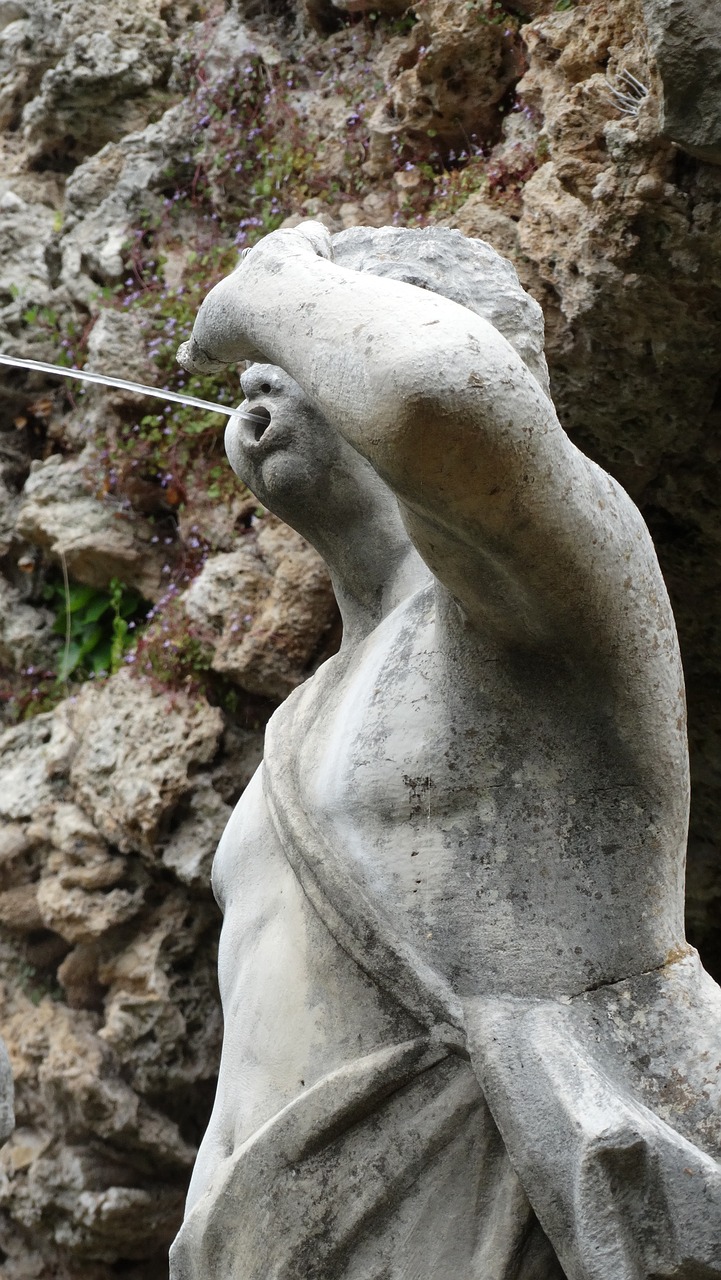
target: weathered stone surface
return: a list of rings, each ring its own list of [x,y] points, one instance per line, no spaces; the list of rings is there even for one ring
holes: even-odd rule
[[[57,742],[57,727],[52,713],[33,718],[0,734],[0,816],[4,820],[27,821],[36,820],[51,814],[54,806],[64,795],[63,779],[53,777],[48,765],[52,756],[54,731]]]
[[[318,657],[338,615],[330,579],[320,557],[304,539],[268,517],[260,523],[256,540],[245,539],[236,551],[211,558],[185,594],[182,604],[189,617],[209,628],[217,638],[212,663],[213,669],[227,676],[249,692],[272,698],[283,698],[307,676],[314,657]]]
[[[107,309],[100,313],[89,335],[86,367],[91,371],[152,385],[157,376],[157,371],[148,354],[137,314]],[[111,387],[103,391],[106,402],[113,403]],[[86,395],[96,391],[96,387],[89,387]],[[117,393],[126,396],[130,393]]]
[[[300,1256],[306,1271],[350,1276],[417,1270],[427,1280],[477,1273],[517,1280],[520,1240],[525,1271],[557,1280],[590,1272],[611,1280],[631,1256],[639,1274],[721,1274],[721,993],[685,940],[683,918],[689,779],[683,671],[671,607],[649,533],[626,491],[569,441],[554,411],[541,353],[541,311],[490,247],[447,229],[354,228],[332,238],[319,222],[267,235],[206,298],[177,359],[191,374],[247,359],[243,403],[224,436],[232,468],[259,498],[322,549],[339,596],[344,644],[268,721],[262,774],[243,793],[219,846],[212,878],[225,914],[218,961],[225,1027],[217,1103],[194,1169],[183,1225],[171,1251],[171,1278],[199,1280],[208,1275],[290,1273]]]
[[[106,588],[114,577],[135,588],[148,599],[158,598],[164,584],[163,566],[166,557],[152,544],[153,527],[141,520],[130,521],[120,505],[93,495],[88,473],[92,469],[93,454],[86,452],[79,457],[65,460],[60,454],[53,454],[42,463],[35,464],[24,488],[16,525],[18,534],[34,545],[41,547],[59,560],[64,557],[69,575],[76,580],[98,588]]]
[[[721,179],[717,168],[682,155],[661,136],[664,89],[652,58],[640,0],[626,0],[610,7],[597,1],[539,15],[523,29],[530,65],[517,89],[538,131],[538,167],[510,200],[502,185],[489,183],[451,219],[467,234],[487,236],[510,254],[526,287],[544,306],[551,383],[561,420],[576,442],[611,471],[641,506],[652,531],[673,602],[684,658],[689,706],[693,786],[687,882],[689,918],[693,940],[704,947],[708,963],[718,966],[713,920],[721,884],[715,811],[718,709],[712,652],[719,652],[719,506],[712,482],[719,411],[716,390],[721,368],[721,349],[715,317],[721,296]],[[649,90],[626,115],[610,90],[627,90],[626,70]],[[493,212],[513,215],[515,234],[494,240],[491,218]],[[489,159],[502,173],[509,158],[504,138]]]
[[[0,668],[4,665],[17,671],[27,667],[44,668],[53,668],[58,649],[62,639],[52,633],[53,616],[50,610],[24,603],[21,594],[4,579],[0,577]]]
[[[0,923],[11,932],[23,934],[33,932],[43,928],[44,921],[38,901],[37,888],[33,883],[14,886],[0,893]]]
[[[225,803],[211,782],[207,781],[204,785],[197,786],[191,795],[187,814],[173,832],[162,853],[162,861],[183,884],[207,890],[213,858],[220,838],[232,812],[231,806]]]
[[[397,20],[347,21],[339,6],[316,6],[322,37],[251,0],[229,4],[217,27],[189,4],[104,6],[101,26],[120,55],[103,89],[110,110],[79,114],[83,99],[101,89],[95,52],[86,79],[75,55],[93,31],[86,3],[0,0],[0,114],[13,128],[0,137],[0,350],[55,360],[72,321],[79,336],[101,308],[89,342],[91,366],[141,376],[144,366],[132,309],[106,311],[97,289],[129,277],[127,252],[141,221],[172,226],[164,201],[192,183],[204,133],[203,114],[186,74],[187,57],[200,51],[209,82],[237,65],[236,87],[251,51],[260,52],[271,83],[280,57],[291,53],[298,73],[286,101],[300,137],[319,135],[326,182],[320,198],[308,197],[301,174],[275,189],[287,227],[315,215],[333,232],[346,226],[413,222],[421,188],[419,168],[405,170],[384,110],[399,92],[413,122],[444,111],[443,130],[459,115],[457,155],[484,121],[492,130],[458,186],[474,194],[451,218],[464,233],[488,240],[514,261],[527,288],[543,303],[555,400],[573,437],[623,481],[651,520],[681,630],[691,713],[693,800],[687,907],[694,935],[720,974],[718,816],[721,774],[717,705],[721,589],[714,391],[721,362],[714,340],[719,291],[718,170],[660,136],[688,81],[684,23],[667,26],[667,0],[582,0],[563,10],[550,0],[509,0],[503,10],[532,20],[515,43],[529,62],[522,93],[489,108],[497,85],[471,69],[473,112],[436,73],[466,68],[473,48],[487,69],[498,36],[471,28],[485,7],[439,7],[422,15],[438,60],[427,86],[412,12]],[[56,805],[78,805],[68,774],[76,747],[68,706],[55,711],[49,740],[21,732],[0,750],[0,892],[20,890],[6,917],[24,926],[38,922],[38,885],[58,903],[57,927],[69,927],[71,893],[100,922],[104,893],[142,891],[144,908],[93,941],[72,944],[48,929],[0,934],[0,975],[28,995],[28,1017],[45,990],[101,1023],[107,991],[98,974],[145,932],[146,920],[171,891],[208,904],[199,880],[216,831],[259,760],[264,715],[237,683],[238,711],[225,726],[218,752],[175,806],[152,859],[108,847],[99,864],[121,855],[128,879],[106,890],[58,884],[74,864],[51,820]],[[31,462],[56,447],[72,459],[95,431],[107,434],[141,406],[88,392],[75,411],[61,389],[39,375],[0,372],[0,558],[14,588],[33,577],[40,584],[9,612],[4,625],[35,631],[25,607],[46,620],[40,593],[49,558],[17,535],[17,502]],[[123,1175],[143,1194],[105,1222],[106,1263],[80,1256],[102,1212],[88,1189],[88,1226],[80,1226],[62,1178],[82,1181],[91,1165],[66,1151],[61,1179],[58,1160],[33,1162],[34,1202],[48,1204],[27,1231],[11,1215],[3,1224],[3,1280],[107,1280],[120,1265],[132,1280],[157,1280],[166,1272],[165,1252],[130,1263],[154,1232],[140,1172]],[[217,1042],[200,1034],[213,1009],[214,926],[210,922],[189,956],[165,960],[171,1004],[183,995],[189,1018],[131,1016],[133,983],[128,978],[122,1023],[136,1029],[162,1106],[181,1119],[187,1137],[198,1138],[210,1101]],[[177,548],[232,553],[244,544],[255,503],[240,489],[217,500],[194,499],[177,513]],[[137,40],[139,85],[159,17],[175,46],[177,75],[168,88],[121,98],[135,73],[122,54]],[[212,166],[206,176],[214,203],[232,223],[249,215],[249,178]],[[188,248],[217,239],[197,206],[198,220],[181,221],[167,243],[166,281],[180,284]],[[198,1082],[164,1089],[162,1061],[189,1024],[197,1038]],[[711,30],[694,49],[696,79],[688,103],[713,92],[715,68],[704,59],[716,40]],[[627,70],[649,90],[626,116],[610,91],[628,89]],[[414,160],[440,140],[413,139],[397,122],[397,144]],[[368,156],[368,120],[377,107],[383,126],[371,139],[373,183],[359,169]],[[19,431],[13,420],[50,399],[53,411]],[[270,628],[267,638],[274,689],[286,682]],[[122,1073],[133,1071],[134,1034],[122,1032]],[[138,485],[130,501],[141,511],[152,511]],[[700,120],[683,103],[679,129]],[[17,1155],[46,1142],[39,1128]],[[717,112],[704,103],[710,143]],[[695,21],[710,22],[712,6],[699,5]],[[23,135],[22,112],[34,127],[31,143]],[[163,1046],[143,1049],[144,1031]],[[60,130],[74,116],[78,137]],[[172,106],[180,85],[188,101]],[[0,711],[12,719],[12,699]]]
[[[89,687],[51,712],[3,733],[0,743],[0,803],[5,821],[0,838],[0,966],[13,980],[0,994],[0,1031],[9,1046],[17,1087],[18,1130],[0,1155],[0,1247],[6,1256],[2,1269],[17,1280],[59,1268],[58,1274],[100,1280],[106,1266],[118,1257],[164,1268],[152,1258],[168,1244],[179,1219],[198,1120],[185,1120],[186,1138],[168,1111],[199,1116],[206,1113],[221,1027],[215,1000],[213,929],[216,915],[205,885],[194,886],[192,903],[185,890],[168,891],[168,872],[153,876],[161,851],[154,841],[158,829],[190,794],[188,813],[207,820],[213,807],[192,806],[194,780],[187,771],[211,763],[223,725],[218,712],[182,695],[158,695],[125,672],[102,687]],[[149,717],[164,734],[147,753],[140,771],[132,765]],[[0,1140],[7,1135],[8,1074],[0,1055]],[[108,836],[154,855],[148,862],[106,843]],[[217,811],[228,809],[214,791]]]
[[[49,304],[52,296],[45,251],[53,233],[54,216],[52,210],[38,204],[30,204],[18,196],[6,192],[0,202],[0,249],[2,253],[0,272],[0,303],[2,307],[1,318],[4,327],[17,327],[24,312],[31,306]]]
[[[120,1078],[112,1049],[98,1037],[94,1015],[69,1010],[46,997],[35,1007],[22,994],[2,989],[2,1017],[16,1083],[18,1128],[0,1155],[0,1246],[10,1256],[10,1276],[22,1276],[21,1258],[41,1229],[71,1258],[99,1260],[114,1256],[123,1233],[127,1234],[129,1258],[138,1254],[137,1240],[148,1237],[139,1254],[151,1253],[177,1215],[182,1199],[182,1174],[193,1154],[174,1123],[144,1102]]]
[[[58,297],[49,263],[50,248],[56,239],[54,209],[36,201],[28,202],[12,190],[9,180],[0,180],[0,348],[9,354],[27,356],[37,359],[57,359],[56,337],[50,325],[44,325],[37,317],[39,309],[47,307],[66,318],[70,314],[65,297]],[[4,371],[0,391],[0,409],[5,410],[10,419],[34,398],[32,389],[48,385],[36,375],[8,374]],[[26,318],[35,315],[34,322]]]
[[[453,226],[466,235],[471,235],[490,243],[505,256],[515,260],[518,250],[518,232],[517,223],[506,213],[489,205],[483,195],[477,194],[468,199],[457,213],[445,221],[445,225]]]
[[[482,0],[479,5],[459,6],[452,0],[420,0],[413,8],[419,20],[406,41],[398,41],[388,69],[391,77],[389,97],[375,111],[370,125],[375,139],[370,161],[376,172],[383,173],[383,139],[398,136],[427,140],[430,151],[440,143],[441,147],[469,146],[471,139],[479,143],[495,139],[500,127],[499,104],[512,83],[519,78],[522,62],[512,25],[499,20],[490,0]]]
[[[200,1089],[214,1074],[214,1062],[220,1046],[221,1020],[215,997],[216,978],[211,956],[203,953],[202,940],[218,919],[215,907],[206,899],[175,891],[144,922],[143,927],[124,950],[120,950],[99,966],[99,979],[108,989],[101,1038],[122,1057],[128,1078],[138,1092],[158,1097],[177,1095],[193,1088]]]
[[[86,851],[81,863],[60,853],[51,853],[44,867],[44,874],[35,892],[39,919],[33,927],[47,927],[71,944],[86,943],[102,937],[107,932],[137,915],[143,904],[143,885],[137,885],[131,890],[117,886],[127,875],[125,858],[111,857],[97,848],[92,854]]]
[[[120,279],[123,269],[122,251],[133,218],[150,205],[161,206],[153,194],[165,183],[169,162],[180,160],[187,151],[188,140],[184,130],[183,106],[173,106],[157,121],[115,143],[109,143],[75,170],[67,183],[67,234],[63,237],[61,279],[64,287],[72,298],[85,305],[97,294],[97,280],[113,283]]]
[[[170,69],[171,50],[163,24],[146,11],[137,15],[136,30],[108,29],[106,12],[102,29],[78,34],[59,62],[45,73],[39,87],[39,92],[23,111],[22,124],[24,135],[35,155],[41,155],[65,143],[68,133],[73,137],[76,156],[95,151],[110,138],[121,136],[144,122],[145,103],[138,108],[132,100],[152,88],[162,86]]]
[[[0,29],[0,70],[5,71],[0,102],[0,120],[4,126],[20,123],[36,157],[79,156],[98,149],[107,139],[129,132],[147,119],[147,102],[137,102],[138,97],[166,82],[173,48],[157,0],[136,0],[125,6],[110,4],[103,9],[102,22],[89,19],[87,6],[77,0],[64,0],[59,4],[49,4],[44,0],[30,0],[6,7]]]
[[[7,555],[13,543],[15,535],[15,521],[17,512],[18,502],[16,494],[6,482],[4,477],[0,471],[0,555]]]
[[[178,804],[193,789],[193,773],[214,759],[222,731],[222,714],[202,699],[166,690],[155,691],[150,682],[135,678],[125,670],[97,687],[85,685],[69,713],[70,731],[75,741],[70,774],[75,796],[103,837],[125,853],[134,850],[153,857],[159,835],[168,825]]]
[[[643,11],[651,50],[658,66],[663,93],[661,125],[665,136],[699,158],[721,164],[721,38],[717,12],[704,0],[643,0]]]
[[[221,755],[210,771],[210,777],[214,787],[226,803],[234,805],[251,779],[262,759],[264,731],[258,728],[248,730],[240,727],[236,724],[229,724],[223,735]]]

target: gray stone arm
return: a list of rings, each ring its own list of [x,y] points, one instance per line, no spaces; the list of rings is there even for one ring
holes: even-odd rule
[[[191,341],[179,353],[182,364],[194,369],[251,358],[281,366],[397,494],[410,536],[428,565],[461,607],[467,620],[506,643],[557,644],[562,637],[631,666],[649,656],[640,633],[661,635],[674,647],[673,622],[651,541],[639,513],[620,487],[576,449],[560,426],[552,404],[512,347],[490,323],[443,297],[402,282],[347,270],[330,261],[330,237],[317,223],[267,236],[206,298],[196,320]]]

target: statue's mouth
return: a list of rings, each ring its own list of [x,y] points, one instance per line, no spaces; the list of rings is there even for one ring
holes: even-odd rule
[[[245,419],[251,426],[254,440],[256,443],[260,442],[271,422],[271,416],[270,411],[266,408],[258,406],[247,412],[243,415]]]

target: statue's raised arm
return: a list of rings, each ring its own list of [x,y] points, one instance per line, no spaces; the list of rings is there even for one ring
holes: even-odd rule
[[[267,236],[205,300],[183,358],[197,367],[211,361],[261,360],[286,371],[341,434],[369,462],[398,497],[410,537],[439,580],[483,628],[515,643],[591,644],[599,657],[623,645],[628,662],[639,639],[633,602],[642,600],[647,623],[673,643],[673,623],[650,540],[639,514],[620,487],[575,448],[559,424],[549,396],[540,308],[521,289],[512,267],[487,246],[448,231],[354,230],[331,239],[321,224],[313,223]]]

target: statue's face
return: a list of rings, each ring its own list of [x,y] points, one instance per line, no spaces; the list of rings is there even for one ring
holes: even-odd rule
[[[322,521],[324,509],[334,509],[345,500],[355,509],[370,478],[370,469],[309,400],[299,385],[281,369],[272,365],[254,364],[240,378],[246,398],[240,408],[266,418],[266,423],[255,423],[239,416],[230,418],[225,435],[225,448],[232,468],[264,505],[301,532],[309,534],[318,520]]]

